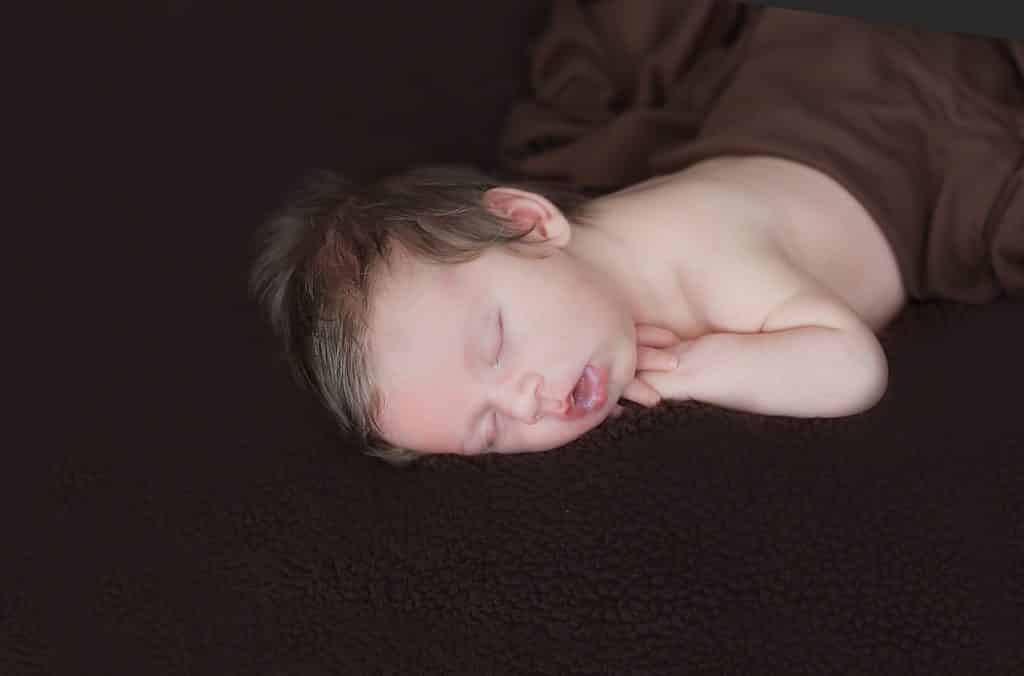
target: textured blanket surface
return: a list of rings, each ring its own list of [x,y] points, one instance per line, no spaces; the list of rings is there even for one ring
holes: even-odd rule
[[[501,120],[524,90],[527,39],[545,20],[546,4],[449,2],[403,4],[372,3],[357,17],[345,7],[240,16],[217,5],[179,3],[159,34],[138,34],[132,72],[105,71],[104,92],[120,92],[127,110],[154,113],[129,127],[150,131],[116,180],[103,175],[96,190],[117,186],[118,209],[81,217],[90,228],[115,228],[125,246],[103,264],[112,283],[101,293],[77,296],[60,318],[83,317],[59,354],[62,377],[21,392],[46,404],[47,415],[27,439],[7,446],[0,488],[0,674],[320,676],[330,674],[1024,674],[1024,444],[1021,399],[1024,305],[1007,301],[983,307],[929,302],[910,307],[882,337],[890,356],[891,384],[883,402],[865,414],[831,422],[766,418],[690,404],[635,410],[557,452],[527,456],[434,459],[401,471],[360,455],[289,380],[271,337],[246,296],[247,239],[291,179],[311,165],[358,172],[442,158],[493,164]],[[109,153],[114,137],[93,131]]]
[[[182,430],[150,428],[112,447],[62,449],[30,483],[7,476],[5,495],[11,497],[0,591],[0,672],[7,674],[624,674],[760,673],[1020,674],[1024,665],[1024,436],[1020,421],[1020,347],[1024,333],[1024,307],[1008,303],[989,307],[919,305],[900,318],[886,339],[893,367],[891,389],[878,407],[863,415],[835,421],[797,421],[744,415],[692,404],[632,412],[556,453],[476,459],[438,458],[399,472],[337,443],[314,409],[295,405],[282,372],[272,379],[259,367],[269,351],[262,341],[218,362],[229,379],[249,377],[249,392],[222,385],[234,404],[208,401],[210,420],[189,419]],[[232,335],[240,341],[257,326],[236,316]]]

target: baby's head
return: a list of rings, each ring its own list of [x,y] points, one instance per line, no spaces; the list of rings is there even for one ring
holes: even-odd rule
[[[266,311],[297,378],[315,392],[342,429],[361,438],[371,454],[400,465],[425,453],[537,452],[563,445],[604,421],[635,371],[635,332],[630,310],[601,270],[595,246],[584,243],[577,228],[587,222],[585,195],[555,185],[535,182],[499,182],[468,166],[433,166],[359,183],[325,171],[311,176],[265,227],[262,248],[252,271],[251,287]]]

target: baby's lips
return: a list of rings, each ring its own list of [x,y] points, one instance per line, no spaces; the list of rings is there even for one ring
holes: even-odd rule
[[[568,410],[565,417],[570,420],[579,419],[590,415],[604,406],[607,400],[608,392],[608,374],[605,368],[589,364],[585,367],[583,376],[589,380],[591,389],[587,394],[587,400],[588,406],[575,405]]]

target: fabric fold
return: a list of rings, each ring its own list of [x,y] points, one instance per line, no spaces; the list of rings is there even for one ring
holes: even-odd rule
[[[1024,153],[1024,46],[1015,42],[787,9],[712,2],[677,3],[660,0],[636,4],[617,0],[574,2],[563,0],[534,50],[533,85],[539,96],[518,106],[509,117],[501,143],[502,163],[511,171],[609,191],[721,155],[768,155],[802,163],[830,176],[852,194],[877,221],[895,254],[910,298],[986,302],[1005,294],[1024,296],[1024,229],[1021,164]]]

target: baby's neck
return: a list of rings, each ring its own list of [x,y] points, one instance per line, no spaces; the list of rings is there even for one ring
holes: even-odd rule
[[[591,201],[588,210],[594,224],[592,232],[580,233],[582,251],[626,293],[636,321],[670,328],[681,336],[699,335],[713,329],[710,317],[707,281],[713,277],[712,271],[704,269],[709,254],[720,248],[726,232],[744,232],[753,237],[772,219],[772,213],[758,195],[733,182],[731,173],[710,162],[676,173],[659,176]]]
[[[686,303],[681,293],[672,252],[665,249],[664,225],[632,204],[625,209],[620,202],[606,198],[594,202],[589,225],[574,227],[569,253],[587,265],[624,299],[637,323],[658,324],[664,325],[667,317],[678,311]]]

